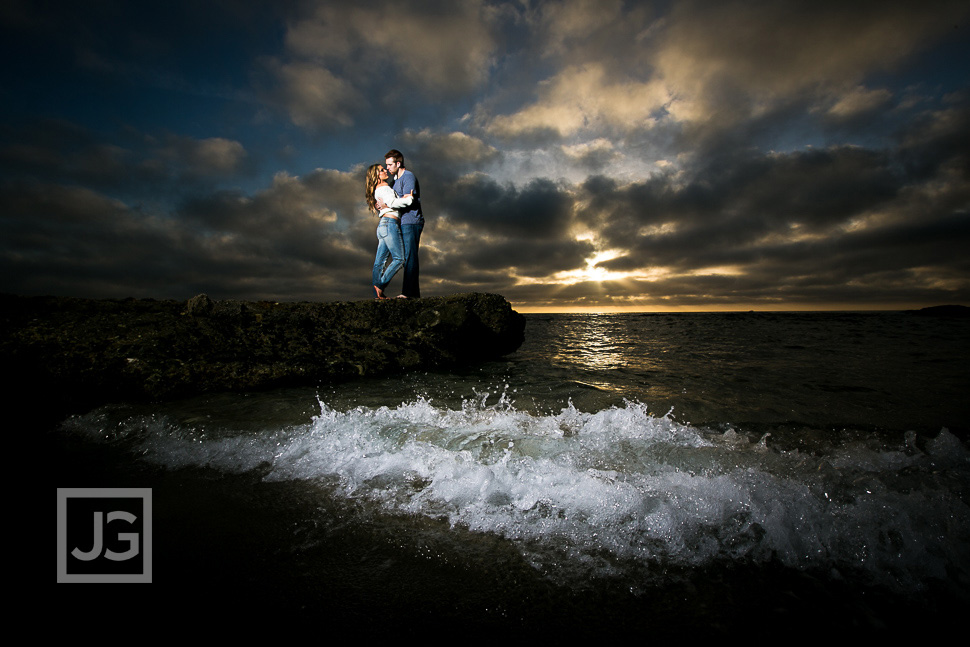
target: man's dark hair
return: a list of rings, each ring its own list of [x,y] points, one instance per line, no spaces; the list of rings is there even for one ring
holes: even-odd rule
[[[404,161],[404,157],[402,153],[396,149],[392,149],[386,153],[384,157],[385,159],[389,158],[393,158],[397,162],[403,165]]]

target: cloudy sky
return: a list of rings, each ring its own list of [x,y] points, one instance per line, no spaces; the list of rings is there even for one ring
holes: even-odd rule
[[[0,292],[94,297],[217,298],[330,301],[370,298],[376,220],[364,206],[364,169],[397,147],[419,179],[427,224],[422,239],[422,293],[427,296],[473,291],[504,294],[519,311],[909,308],[970,301],[970,14],[966,1],[856,1],[403,0],[360,2],[293,0],[101,0],[97,2],[4,0],[0,13]]]

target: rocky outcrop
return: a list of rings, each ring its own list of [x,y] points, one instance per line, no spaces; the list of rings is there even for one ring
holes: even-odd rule
[[[100,300],[0,295],[0,355],[6,374],[13,375],[22,391],[60,399],[73,408],[126,399],[162,399],[220,390],[248,390],[287,385],[311,385],[413,370],[443,369],[500,357],[516,350],[523,341],[524,319],[502,296],[476,293],[424,299],[319,303],[213,301],[203,294],[186,301],[138,300]]]

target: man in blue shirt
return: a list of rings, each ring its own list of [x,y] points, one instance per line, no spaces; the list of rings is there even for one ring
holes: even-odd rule
[[[424,224],[424,219],[421,207],[419,187],[417,180],[413,173],[405,169],[403,153],[393,149],[385,154],[385,163],[389,176],[394,178],[393,190],[400,197],[413,191],[414,199],[409,210],[401,212],[401,228],[403,237],[405,261],[403,275],[402,297],[413,298],[420,297],[418,252],[420,239]]]

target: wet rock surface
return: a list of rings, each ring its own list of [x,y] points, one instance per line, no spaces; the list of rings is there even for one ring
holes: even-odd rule
[[[522,344],[525,320],[501,295],[471,293],[442,297],[319,303],[214,301],[202,294],[185,301],[141,299],[107,300],[0,295],[0,359],[21,392],[57,399],[61,407],[69,410],[120,400],[165,399],[213,391],[251,390],[290,385],[313,385],[415,370],[446,369],[500,357],[516,350]]]

